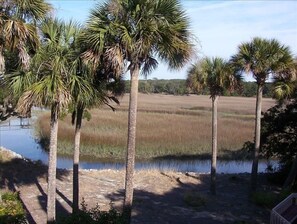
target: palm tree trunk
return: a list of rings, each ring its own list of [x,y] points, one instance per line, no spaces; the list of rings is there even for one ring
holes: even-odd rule
[[[74,149],[73,168],[73,214],[78,212],[79,208],[79,162],[80,146],[81,126],[82,123],[83,107],[78,106],[77,108],[75,134],[75,145]]]
[[[135,155],[135,150],[136,128],[137,107],[138,87],[139,65],[137,64],[130,70],[131,78],[131,88],[129,102],[128,128],[128,139],[127,143],[126,162],[125,190],[124,205],[123,211],[128,223],[130,223],[131,217],[132,206],[133,196],[133,177],[134,173]]]
[[[261,124],[261,116],[262,100],[263,88],[263,84],[258,84],[257,94],[256,105],[256,111],[255,130],[255,143],[254,156],[252,165],[251,178],[251,192],[253,192],[256,190],[257,186],[257,182],[258,166],[259,155],[260,145]]]
[[[49,155],[48,176],[48,186],[47,205],[47,223],[54,223],[56,218],[56,175],[57,153],[57,146],[58,124],[58,107],[56,103],[52,105],[51,112],[51,125],[50,144]]]
[[[3,45],[0,45],[0,75],[4,74],[5,70],[5,62],[4,53],[3,55],[4,51],[3,53],[4,47]]]
[[[211,170],[211,184],[210,188],[211,194],[215,195],[216,193],[216,173],[217,155],[217,106],[218,96],[214,96],[213,98],[212,96],[212,151]]]

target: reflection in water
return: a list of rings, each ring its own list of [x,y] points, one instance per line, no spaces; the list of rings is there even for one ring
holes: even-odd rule
[[[21,155],[26,158],[33,160],[41,160],[44,164],[48,164],[48,153],[42,149],[40,145],[35,140],[33,130],[27,125],[23,125],[28,121],[17,119],[11,119],[10,121],[0,125],[0,145],[13,151]],[[136,169],[148,169],[171,170],[183,172],[196,172],[205,173],[210,171],[210,160],[190,160],[164,159],[162,160],[144,162],[136,162]],[[217,166],[217,173],[237,173],[250,172],[251,168],[251,161],[218,161]],[[80,166],[81,169],[124,169],[124,163],[118,162],[85,161],[81,159]],[[72,168],[72,158],[59,156],[57,163],[57,168],[65,168],[67,169]],[[264,172],[267,167],[267,162],[262,160],[259,164],[259,172]],[[269,162],[273,165],[276,165],[276,162]]]

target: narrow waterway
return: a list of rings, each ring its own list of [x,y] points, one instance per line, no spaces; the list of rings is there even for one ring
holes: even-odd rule
[[[48,162],[48,153],[41,148],[34,136],[34,131],[29,124],[31,121],[26,119],[22,120],[15,118],[0,125],[0,145],[17,153],[28,159],[37,161],[39,160],[46,165]],[[162,160],[145,162],[136,162],[136,169],[149,169],[170,170],[184,172],[193,172],[206,173],[210,171],[210,160],[200,160],[196,159],[188,160],[166,159]],[[251,168],[251,161],[218,161],[217,166],[217,173],[239,173],[250,172]],[[115,162],[89,161],[80,160],[80,169],[120,169],[124,168],[124,163]],[[66,157],[58,156],[57,167],[69,169],[72,168],[72,159]],[[268,162],[266,161],[260,161],[259,166],[259,172],[265,172]],[[269,162],[273,165],[277,164],[274,162]]]

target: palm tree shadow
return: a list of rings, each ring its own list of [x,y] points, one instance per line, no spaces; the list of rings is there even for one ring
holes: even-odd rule
[[[168,177],[168,181],[173,181],[178,184],[169,191],[162,191],[162,185],[157,192],[147,188],[138,188],[134,190],[134,196],[132,214],[132,223],[168,223],[172,224],[201,223],[215,224],[226,223],[243,223],[252,221],[252,223],[267,223],[269,218],[269,212],[267,209],[259,208],[256,206],[251,206],[248,196],[248,187],[249,175],[245,174],[241,176],[227,175],[219,175],[217,182],[217,188],[219,193],[215,196],[211,195],[209,191],[210,181],[210,176],[207,174],[203,175],[199,175],[199,182],[186,182],[184,176],[178,177],[174,177],[165,173],[161,173]],[[104,196],[113,201],[122,200],[124,196],[122,188],[118,191]],[[195,179],[198,175],[185,174],[189,177]],[[121,210],[121,207],[115,207],[117,210]],[[156,181],[156,185],[161,184]]]
[[[30,192],[32,199],[36,196],[42,210],[46,213],[46,205],[47,195],[39,182],[38,178],[42,178],[46,179],[48,170],[47,166],[42,164],[41,162],[34,162],[20,158],[15,158],[11,160],[4,162],[0,162],[0,189],[7,189],[14,192],[19,192],[19,187],[26,186],[32,186],[33,189],[35,185],[39,192],[34,191]],[[34,219],[29,209],[30,205],[26,202],[20,197],[22,203],[27,215],[28,223],[37,223]],[[68,212],[59,201],[56,201],[57,212],[64,214]],[[61,179],[69,174],[69,171],[65,170],[59,170],[57,173],[57,179]],[[69,201],[64,195],[64,200],[68,203]]]

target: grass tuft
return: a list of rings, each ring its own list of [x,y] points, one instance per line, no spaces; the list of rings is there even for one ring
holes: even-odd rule
[[[184,196],[184,201],[188,206],[196,208],[201,207],[206,205],[206,199],[197,192],[186,192]]]

